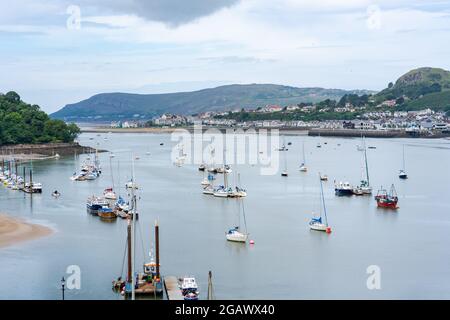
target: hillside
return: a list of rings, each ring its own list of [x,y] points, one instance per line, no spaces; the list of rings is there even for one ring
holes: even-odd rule
[[[271,104],[288,105],[303,102],[316,102],[328,99],[340,99],[344,94],[351,93],[363,94],[368,92],[363,90],[348,91],[337,89],[309,88],[300,88],[269,84],[250,84],[248,85],[230,85],[196,91],[164,94],[143,94],[109,93],[99,94],[77,103],[67,105],[50,116],[54,118],[76,121],[111,120],[135,118],[149,118],[167,113],[190,115],[207,111],[225,111],[240,108],[254,108]]]
[[[393,85],[392,83],[385,89],[375,95],[375,99],[379,102],[386,100],[397,99],[401,99],[401,109],[407,109],[411,110],[429,107],[436,110],[449,110],[450,104],[450,71],[442,69],[426,67],[412,70],[402,76]]]
[[[9,92],[5,94],[0,94],[0,146],[5,145],[46,143],[51,142],[72,142],[79,132],[79,128],[73,124],[68,125],[63,121],[50,119],[46,113],[40,110],[39,106],[28,104],[22,101],[17,93],[13,92]]]

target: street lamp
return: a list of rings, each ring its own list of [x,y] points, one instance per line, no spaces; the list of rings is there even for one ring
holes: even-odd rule
[[[65,300],[64,294],[65,290],[65,279],[63,276],[61,280],[62,292],[62,300]]]

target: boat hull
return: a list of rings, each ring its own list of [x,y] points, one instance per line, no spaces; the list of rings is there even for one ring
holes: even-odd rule
[[[238,232],[231,234],[226,234],[226,239],[231,242],[236,242],[243,243],[247,242],[248,238],[248,234],[236,233]]]

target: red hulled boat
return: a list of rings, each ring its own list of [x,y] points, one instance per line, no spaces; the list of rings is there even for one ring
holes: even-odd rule
[[[397,209],[398,198],[394,185],[392,185],[389,194],[386,189],[381,188],[375,197],[375,199],[377,202],[377,206],[382,208]]]

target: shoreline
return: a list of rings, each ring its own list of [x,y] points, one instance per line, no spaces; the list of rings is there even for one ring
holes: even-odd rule
[[[37,239],[48,236],[54,232],[49,228],[41,225],[29,223],[17,218],[12,217],[2,213],[0,213],[0,249],[6,247],[12,246],[16,244]]]
[[[289,135],[327,136],[328,137],[359,137],[364,136],[372,138],[420,138],[429,139],[450,138],[450,134],[436,134],[432,135],[418,134],[409,134],[403,131],[399,131],[393,130],[389,131],[373,130],[345,129],[335,129],[303,128],[300,127],[296,128],[270,128],[272,127],[250,128],[208,127],[202,127],[203,133],[209,129],[215,129],[224,132],[227,130],[243,130],[254,129],[256,130],[263,129],[267,130],[274,129],[278,130],[284,134]],[[157,134],[172,133],[177,130],[187,130],[193,133],[194,127],[190,126],[188,127],[158,128],[154,127],[138,128],[121,128],[99,127],[91,127],[81,128],[81,133],[153,133]]]
[[[13,159],[22,160],[42,160],[58,158],[58,156],[64,156],[78,154],[90,153],[95,152],[95,149],[91,147],[83,146],[76,142],[70,143],[55,143],[33,144],[28,144],[6,145],[0,146],[0,160],[9,160]],[[104,150],[96,150],[99,152],[107,152]]]

